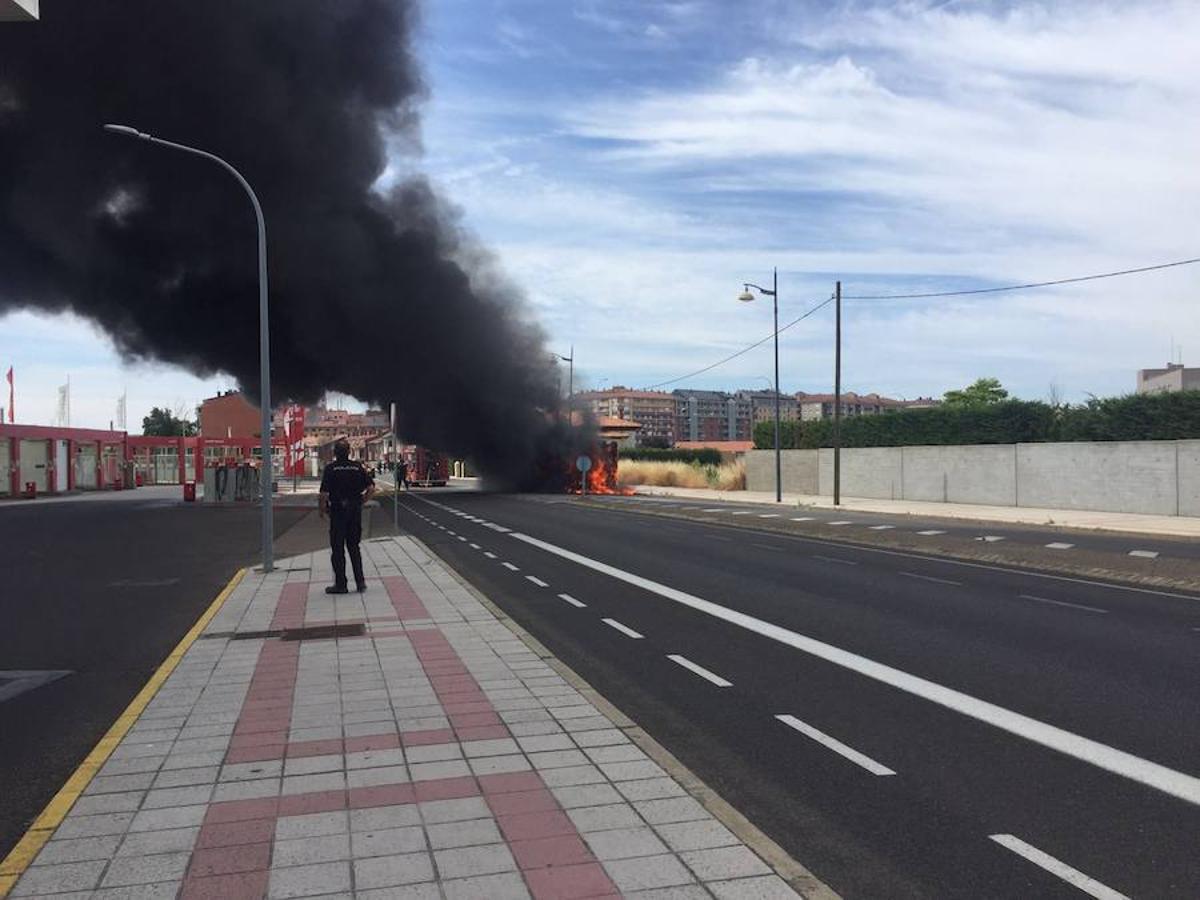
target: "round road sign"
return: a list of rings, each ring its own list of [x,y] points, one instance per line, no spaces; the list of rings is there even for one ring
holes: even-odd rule
[[[592,462],[589,456],[585,455],[580,455],[576,461],[576,466],[579,471],[585,473],[592,467]]]

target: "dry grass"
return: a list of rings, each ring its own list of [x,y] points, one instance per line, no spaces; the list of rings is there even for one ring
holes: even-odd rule
[[[619,482],[626,486],[645,485],[665,487],[702,488],[721,490],[744,490],[746,485],[744,463],[740,460],[718,466],[704,466],[692,463],[676,462],[621,460],[618,469]]]

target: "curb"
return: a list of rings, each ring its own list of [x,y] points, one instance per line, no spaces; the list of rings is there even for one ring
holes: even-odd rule
[[[240,568],[162,663],[101,739],[51,800],[0,864],[0,900],[6,897],[69,812],[77,799],[81,795],[196,640],[246,574],[247,568]]]
[[[553,668],[632,741],[668,773],[696,800],[756,854],[795,891],[807,900],[839,900],[840,896],[707,785],[672,754],[507,614],[466,580],[460,573],[422,541],[411,534],[403,535],[431,558],[438,561],[452,577],[540,658]]]

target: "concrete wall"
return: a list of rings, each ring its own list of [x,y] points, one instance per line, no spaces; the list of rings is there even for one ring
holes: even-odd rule
[[[818,493],[818,452],[814,450],[784,450],[782,454],[782,479],[784,492],[813,495]],[[775,491],[775,454],[773,450],[753,450],[743,454],[747,476],[747,489],[757,491]]]
[[[853,497],[1175,515],[1200,516],[1200,440],[1183,441],[1097,442],[885,448],[851,448],[842,450],[842,495]],[[784,491],[790,493],[832,495],[833,483],[833,450],[783,451]],[[752,451],[746,455],[748,490],[774,491],[774,451]]]

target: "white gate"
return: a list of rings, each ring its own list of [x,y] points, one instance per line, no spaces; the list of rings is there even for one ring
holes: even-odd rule
[[[36,485],[37,493],[45,493],[48,489],[47,467],[49,462],[48,441],[44,440],[20,440],[20,486],[23,491],[26,484],[31,482]]]
[[[57,492],[64,492],[68,490],[69,441],[60,439],[55,441],[55,484]]]
[[[77,489],[97,489],[97,452],[95,443],[78,445],[75,461],[75,484]]]

